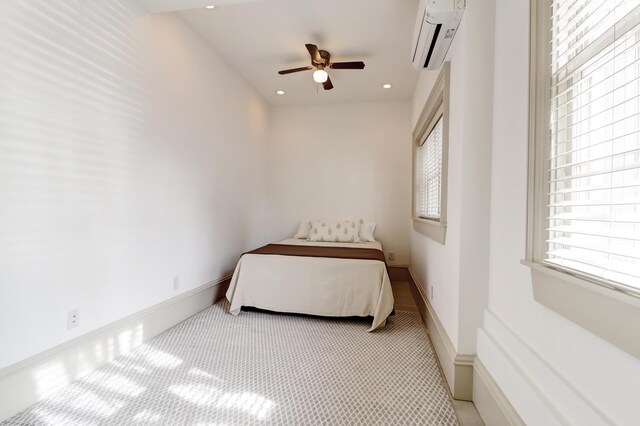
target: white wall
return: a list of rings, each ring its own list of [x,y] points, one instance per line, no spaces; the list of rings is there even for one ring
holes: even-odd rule
[[[489,307],[485,314],[485,321],[478,338],[478,356],[526,423],[534,425],[568,424],[585,425],[608,424],[627,425],[638,424],[638,386],[640,379],[640,361],[534,301],[529,269],[519,263],[525,255],[527,166],[529,1],[496,0],[495,59],[491,199]]]
[[[112,1],[17,0],[0,2],[0,202],[0,368],[218,278],[231,270],[241,251],[267,242],[261,221],[265,213],[265,153],[268,130],[268,108],[252,90],[181,21],[171,16],[144,17],[134,1]],[[66,311],[79,307],[81,327],[66,331]],[[180,276],[180,290],[173,292],[173,276]]]
[[[414,230],[411,231],[411,267],[424,287],[426,294],[430,294],[429,287],[433,287],[433,297],[430,301],[458,354],[472,354],[476,352],[476,331],[482,320],[482,313],[487,301],[488,275],[489,195],[490,190],[491,118],[493,75],[493,1],[470,0],[448,56],[451,66],[448,182],[446,243],[443,245]],[[422,70],[413,100],[413,124],[417,121],[439,72]]]
[[[293,235],[300,220],[318,218],[336,219],[363,218],[375,221],[377,225],[375,236],[382,242],[385,252],[395,251],[397,264],[407,264],[409,255],[408,230],[410,206],[411,153],[410,138],[410,106],[408,102],[383,102],[281,107],[273,109],[271,115],[271,135],[269,149],[269,198],[273,208],[272,239],[282,239]]]
[[[635,424],[640,361],[533,301],[529,270],[519,262],[525,256],[528,47],[528,1],[496,0],[495,57],[486,49],[493,44],[492,8],[478,7],[486,2],[470,0],[463,24],[451,50],[452,98],[449,179],[449,225],[445,247],[409,229],[410,181],[410,132],[436,76],[423,70],[412,107],[405,103],[351,104],[278,108],[271,112],[249,87],[180,21],[170,16],[144,17],[133,3],[118,1],[13,0],[0,2],[0,167],[0,364],[0,368],[217,278],[231,269],[241,251],[293,233],[298,220],[309,216],[366,217],[375,220],[386,250],[395,250],[401,263],[411,245],[411,264],[423,284],[436,286],[432,303],[459,353],[474,352],[478,312],[484,306],[488,284],[488,308],[477,341],[477,355],[527,424]],[[82,326],[66,332],[66,312],[79,307]],[[267,196],[272,198],[274,210],[266,230]],[[173,276],[180,275],[181,289],[173,293]],[[339,185],[348,185],[348,193],[333,191]]]
[[[640,361],[539,304],[533,298],[529,269],[519,263],[525,257],[527,165],[529,1],[496,0],[495,10],[485,2],[470,0],[461,27],[451,48],[451,132],[449,158],[449,213],[446,245],[441,245],[414,231],[411,235],[411,265],[423,285],[434,285],[433,307],[459,353],[475,353],[526,423],[533,425],[569,424],[637,424],[637,386],[640,375]],[[413,120],[414,124],[436,78],[437,72],[422,71],[413,101]],[[479,321],[482,309],[486,306],[483,323]]]

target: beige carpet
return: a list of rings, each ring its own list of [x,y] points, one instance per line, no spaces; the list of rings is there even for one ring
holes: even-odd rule
[[[382,330],[367,334],[368,321],[331,319],[243,311],[237,318],[228,314],[228,303],[220,302],[98,370],[2,424],[9,425],[245,425],[249,424],[272,425],[454,425],[458,424],[420,318],[416,313],[398,312]]]

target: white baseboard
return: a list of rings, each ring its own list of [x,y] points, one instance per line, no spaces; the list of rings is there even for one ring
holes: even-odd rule
[[[525,426],[525,424],[490,374],[486,368],[477,357],[474,362],[473,379],[473,401],[481,417],[486,425],[503,426]]]
[[[429,333],[437,356],[440,363],[446,380],[454,399],[471,401],[473,396],[473,366],[475,354],[458,354],[453,344],[449,338],[442,324],[424,293],[424,288],[411,269],[409,267],[410,283],[411,287],[417,306]]]
[[[483,370],[496,386],[488,386],[502,411],[513,424],[535,424],[554,425],[577,424],[602,425],[618,424],[612,417],[600,409],[573,383],[565,378],[562,373],[549,363],[533,348],[498,317],[489,310],[485,310],[483,327],[478,331],[478,362],[482,362]],[[476,404],[480,413],[484,418],[484,412],[496,412],[480,401]],[[517,423],[512,414],[516,412],[523,423]],[[486,378],[484,384],[490,383]]]
[[[0,422],[10,417],[55,392],[64,386],[83,377],[116,357],[129,351],[206,308],[223,296],[225,283],[231,278],[231,274],[184,293],[154,306],[105,326],[0,370]]]

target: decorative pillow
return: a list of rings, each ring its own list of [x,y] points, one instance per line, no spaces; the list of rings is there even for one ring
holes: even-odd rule
[[[360,224],[356,221],[349,220],[337,221],[324,221],[314,220],[309,223],[311,224],[308,241],[333,242],[361,242],[359,235]]]
[[[364,242],[375,241],[373,234],[376,226],[376,224],[372,222],[366,222],[362,219],[360,219],[360,225],[359,236],[360,240]]]
[[[297,231],[293,238],[300,239],[307,239],[309,235],[310,229],[310,222],[308,221],[302,221],[300,223]]]

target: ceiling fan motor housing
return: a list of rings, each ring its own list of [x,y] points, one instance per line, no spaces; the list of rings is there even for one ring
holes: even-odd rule
[[[330,62],[330,53],[325,50],[319,50],[319,53],[322,59],[321,63],[320,61],[319,63],[312,59],[312,64],[315,66],[319,65],[328,66]]]

